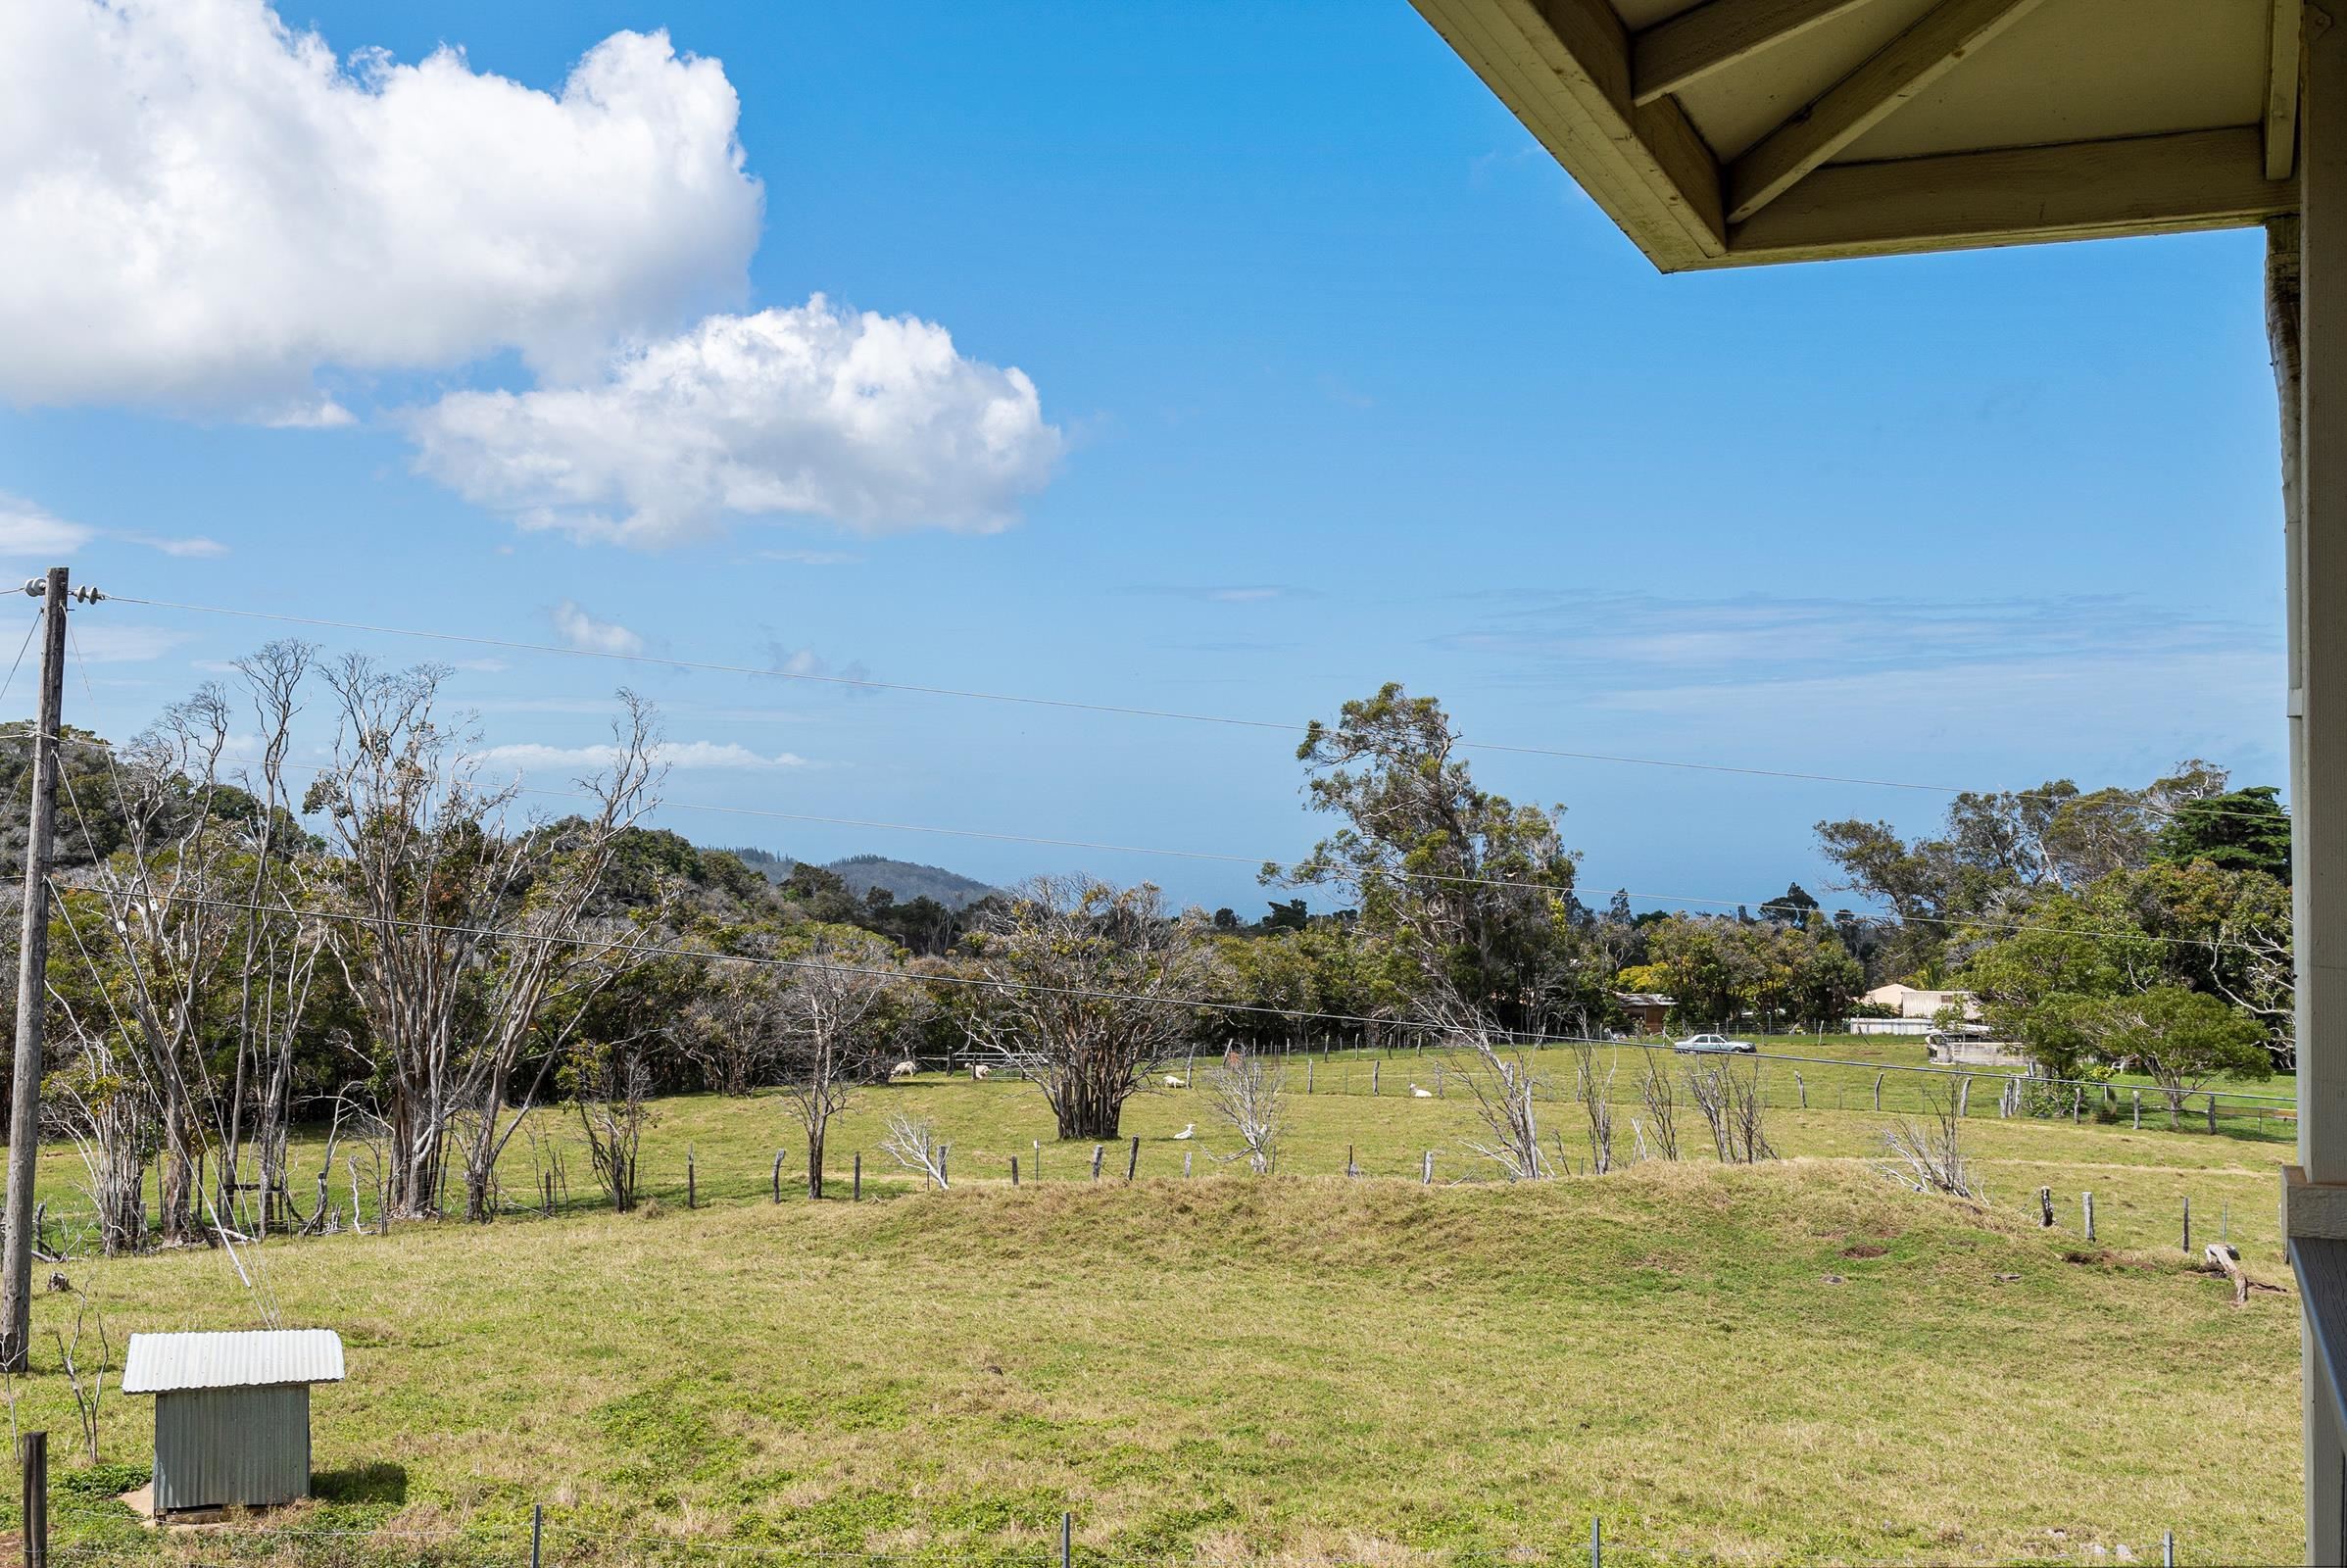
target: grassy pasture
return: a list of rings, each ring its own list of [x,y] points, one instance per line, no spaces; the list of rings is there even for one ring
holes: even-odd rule
[[[1684,1161],[1507,1189],[1475,1167],[1469,1103],[1407,1097],[1419,1064],[1387,1064],[1384,1092],[1298,1094],[1280,1178],[1244,1177],[1195,1091],[1153,1092],[1129,1107],[1143,1180],[1089,1182],[1090,1146],[1059,1146],[1032,1085],[935,1076],[863,1094],[833,1134],[835,1176],[863,1150],[866,1203],[806,1201],[792,1154],[780,1206],[767,1200],[771,1159],[797,1133],[778,1098],[667,1100],[644,1143],[656,1204],[637,1217],[603,1213],[572,1152],[572,1213],[269,1246],[259,1267],[287,1323],[337,1326],[350,1344],[353,1381],[315,1399],[319,1500],[248,1535],[159,1544],[66,1485],[59,1530],[99,1560],[512,1561],[531,1501],[547,1503],[561,1562],[738,1561],[747,1547],[1036,1561],[1070,1507],[1092,1557],[1432,1563],[1582,1559],[1593,1512],[1617,1561],[2082,1561],[2090,1544],[2152,1558],[2161,1529],[2178,1530],[2184,1561],[2279,1560],[2297,1549],[2297,1320],[2291,1300],[2262,1296],[2243,1312],[2177,1249],[2176,1207],[2190,1194],[2198,1243],[2225,1225],[2257,1275],[2286,1282],[2274,1231],[2278,1142],[1975,1114],[1966,1131],[1995,1202],[1987,1213],[1901,1193],[1866,1168],[1892,1111],[1851,1110],[1773,1111],[1778,1166],[1718,1168],[1692,1109],[1682,1111]],[[217,1251],[82,1264],[116,1333],[254,1324],[254,1305]],[[953,1145],[953,1191],[924,1193],[875,1153],[888,1108],[926,1116]],[[44,1296],[21,1420],[51,1428],[63,1485],[73,1423],[47,1331],[68,1309]],[[103,1457],[143,1463],[152,1403],[109,1396]],[[1587,1156],[1580,1106],[1550,1109],[1570,1153]],[[2097,1193],[2099,1247],[2076,1235],[2080,1190]],[[2060,1228],[2034,1227],[2036,1188],[2056,1189]],[[62,1210],[74,1158],[43,1158]],[[510,1178],[516,1202],[535,1185],[518,1142]],[[703,1208],[683,1210],[688,1147]],[[370,1541],[283,1531],[406,1531]],[[1375,1181],[1345,1181],[1347,1152]]]

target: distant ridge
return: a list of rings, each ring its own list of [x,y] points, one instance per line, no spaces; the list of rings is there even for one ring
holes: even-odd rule
[[[859,897],[875,886],[886,888],[902,904],[923,896],[958,911],[996,890],[989,885],[938,866],[902,860],[874,854],[862,854],[828,862],[822,867],[838,875],[849,889]],[[758,848],[733,847],[729,852],[775,883],[786,881],[800,861]]]

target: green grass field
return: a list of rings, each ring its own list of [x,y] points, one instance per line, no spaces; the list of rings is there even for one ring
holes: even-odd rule
[[[1966,1133],[1993,1200],[1987,1211],[1901,1192],[1869,1168],[1894,1108],[1875,1114],[1865,1066],[1804,1073],[1812,1108],[1771,1113],[1778,1165],[1719,1168],[1692,1111],[1682,1113],[1689,1160],[1508,1188],[1473,1160],[1471,1105],[1406,1095],[1425,1060],[1388,1060],[1371,1097],[1364,1062],[1332,1060],[1296,1098],[1279,1178],[1246,1177],[1195,1092],[1150,1093],[1129,1107],[1142,1180],[1127,1188],[1120,1148],[1092,1184],[1089,1146],[1060,1146],[1032,1085],[937,1076],[863,1093],[833,1135],[837,1202],[807,1203],[794,1152],[779,1206],[768,1198],[773,1153],[798,1138],[780,1099],[664,1101],[643,1150],[656,1202],[639,1216],[602,1212],[574,1152],[566,1212],[268,1245],[258,1268],[285,1323],[340,1329],[353,1375],[314,1400],[320,1500],[228,1535],[156,1543],[99,1495],[121,1473],[74,1474],[72,1410],[48,1337],[68,1298],[42,1297],[19,1421],[56,1434],[59,1533],[95,1560],[513,1561],[532,1502],[548,1506],[554,1562],[739,1561],[748,1546],[951,1560],[1041,1560],[1066,1508],[1089,1558],[1407,1563],[1585,1560],[1590,1516],[1605,1519],[1609,1561],[2080,1561],[2093,1544],[2150,1560],[2170,1528],[2184,1561],[2281,1560],[2298,1549],[2297,1311],[2287,1297],[2257,1296],[2243,1311],[2178,1249],[2181,1200],[2192,1199],[2196,1245],[2225,1230],[2256,1276],[2288,1284],[2275,1234],[2277,1139],[1973,1113]],[[256,1305],[219,1251],[69,1264],[105,1306],[111,1331],[257,1326]],[[875,1152],[888,1108],[925,1116],[952,1145],[953,1191],[929,1193]],[[144,1464],[152,1404],[108,1395],[102,1457]],[[55,1150],[42,1162],[55,1212],[68,1211],[74,1156]],[[1846,1076],[1869,1090],[1863,1108],[1825,1109],[1820,1089]],[[1549,1108],[1569,1153],[1588,1152],[1580,1106]],[[535,1191],[521,1144],[509,1163],[514,1202]],[[2083,1190],[2097,1194],[2099,1244],[2077,1234]],[[2060,1227],[2035,1227],[2038,1187],[2056,1190]],[[862,1150],[865,1202],[844,1200],[856,1151]],[[687,1149],[702,1207],[684,1210]]]

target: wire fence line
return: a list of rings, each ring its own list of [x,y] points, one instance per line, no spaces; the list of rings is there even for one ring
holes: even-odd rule
[[[1087,1544],[1078,1537],[1073,1513],[1027,1528],[1021,1539],[994,1544],[956,1544],[923,1551],[883,1552],[779,1541],[739,1540],[611,1529],[542,1518],[491,1525],[476,1522],[440,1528],[275,1525],[246,1522],[162,1541],[123,1509],[53,1515],[84,1535],[47,1547],[49,1563],[284,1563],[310,1568],[608,1568],[615,1563],[672,1568],[798,1564],[865,1568],[1387,1568],[1397,1559],[1429,1565],[1525,1561],[1642,1568],[1717,1561],[1715,1556],[1620,1536],[1599,1517],[1565,1515],[1556,1535],[1541,1541],[1467,1548],[1392,1546],[1366,1555],[1273,1549],[1242,1555],[1205,1551],[1154,1553]],[[2127,1547],[2134,1562],[2172,1565],[2187,1560],[2174,1531]],[[2110,1564],[2113,1548],[2081,1540],[2066,1552],[2030,1554],[2033,1561]],[[1941,1560],[1929,1556],[1836,1557],[1843,1563],[1914,1565]],[[2113,1544],[2127,1541],[2125,1532],[2111,1531]]]

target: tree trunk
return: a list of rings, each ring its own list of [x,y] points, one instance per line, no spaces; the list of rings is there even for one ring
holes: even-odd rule
[[[193,1127],[184,1103],[175,1100],[166,1107],[163,1138],[159,1153],[159,1202],[162,1236],[167,1245],[190,1240],[195,1228],[196,1152]]]
[[[809,1124],[807,1188],[809,1200],[820,1200],[824,1195],[824,1153],[827,1129],[827,1117],[819,1112]]]

